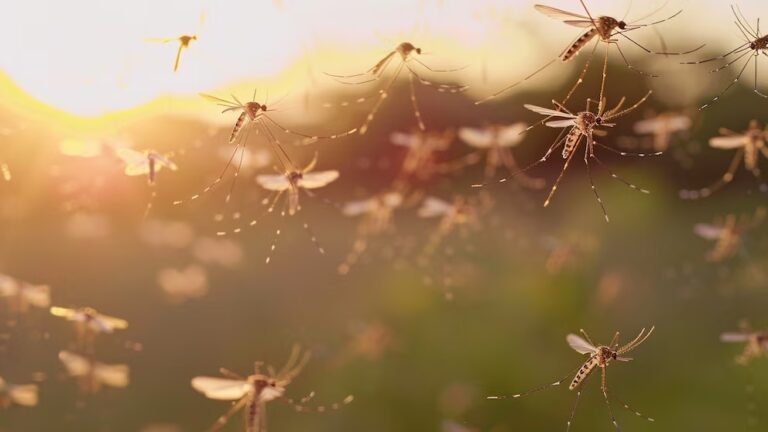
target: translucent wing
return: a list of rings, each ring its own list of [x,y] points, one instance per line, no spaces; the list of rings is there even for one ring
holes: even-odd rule
[[[427,197],[418,211],[418,216],[422,218],[429,218],[436,217],[444,215],[452,210],[453,206],[449,203],[445,201],[438,198],[432,197]]]
[[[298,181],[298,185],[303,188],[312,189],[323,187],[336,180],[339,176],[339,172],[335,170],[327,170],[329,171],[324,171],[305,173],[302,178]]]
[[[125,164],[125,174],[129,176],[146,175],[149,170],[149,162],[145,153],[128,148],[120,148],[116,150],[116,154]]]
[[[349,202],[344,205],[342,212],[345,216],[349,216],[351,217],[356,216],[370,212],[375,209],[376,205],[375,199],[371,198],[369,199],[361,200],[357,201]]]
[[[393,144],[400,146],[408,147],[412,147],[418,144],[419,139],[416,135],[403,133],[399,132],[395,132],[390,135],[390,139]]]
[[[216,400],[238,400],[245,396],[248,390],[248,383],[245,381],[211,377],[194,377],[191,382],[193,388],[207,397]]]
[[[564,120],[559,120],[546,122],[545,124],[547,127],[558,128],[564,128],[576,125],[574,119],[566,119]]]
[[[500,147],[511,147],[521,142],[524,137],[524,133],[527,127],[526,123],[516,123],[511,125],[500,128],[498,132],[498,139]]]
[[[549,6],[538,4],[534,5],[534,7],[537,11],[551,18],[558,20],[564,21],[576,19],[581,20],[589,20],[589,18],[585,16],[569,12]]]
[[[715,137],[710,139],[709,143],[711,147],[715,148],[724,149],[731,149],[738,148],[744,146],[746,142],[746,137],[739,135],[735,136]]]
[[[568,334],[566,339],[570,347],[576,351],[581,354],[590,354],[596,352],[598,349],[579,336],[574,334]]]
[[[128,322],[125,320],[119,318],[113,317],[106,315],[100,314],[97,318],[106,324],[109,328],[114,329],[124,329],[128,327]]]
[[[256,182],[265,189],[273,191],[284,191],[290,188],[290,182],[285,175],[258,175],[256,178]]]
[[[524,107],[529,110],[545,116],[559,117],[573,119],[577,117],[567,113],[537,106],[528,104],[524,105]]]
[[[262,390],[259,396],[259,398],[262,402],[266,402],[274,400],[278,398],[282,397],[285,391],[285,388],[281,386],[277,386],[275,387],[267,387]]]
[[[19,405],[30,407],[37,405],[38,401],[38,386],[33,384],[27,385],[11,385],[9,391],[9,395],[13,402]]]
[[[481,129],[464,127],[459,129],[458,134],[461,140],[468,144],[469,146],[479,148],[487,148],[493,145],[494,139],[493,131],[488,129]]]
[[[125,388],[129,383],[129,367],[123,364],[113,365],[97,364],[94,369],[94,375],[97,380],[105,385],[117,388]]]
[[[200,96],[209,101],[212,102],[219,104],[235,107],[239,106],[240,105],[235,102],[227,100],[214,96],[202,93],[199,93]]]
[[[46,285],[24,285],[22,293],[27,302],[36,307],[45,308],[50,305],[50,287]]]
[[[586,20],[564,20],[563,22],[566,24],[574,27],[585,28],[593,27],[593,22],[588,19]]]
[[[694,233],[700,237],[706,239],[713,240],[717,239],[721,236],[723,228],[709,224],[696,224],[694,227]]]
[[[178,166],[172,161],[167,157],[153,152],[150,156],[160,163],[157,166],[158,170],[162,165],[174,171],[178,170]]]
[[[75,316],[79,313],[77,310],[59,307],[51,307],[50,312],[52,315],[68,319],[70,319]]]
[[[728,343],[735,343],[748,342],[750,335],[745,333],[733,332],[727,332],[720,335],[720,341]]]
[[[70,376],[83,376],[89,373],[91,366],[90,362],[86,358],[67,351],[61,351],[59,354],[59,358]]]

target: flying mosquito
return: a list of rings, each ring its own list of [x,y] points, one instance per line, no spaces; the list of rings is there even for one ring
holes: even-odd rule
[[[391,88],[404,68],[408,69],[410,89],[410,98],[418,126],[421,131],[427,131],[423,119],[422,114],[417,102],[415,81],[435,89],[440,92],[457,93],[465,91],[469,86],[442,84],[436,83],[422,77],[411,64],[415,63],[431,72],[444,73],[459,71],[464,68],[452,69],[434,69],[416,57],[422,54],[422,49],[415,46],[409,42],[402,42],[374,65],[365,72],[351,75],[342,75],[326,74],[344,84],[358,85],[380,80],[391,63],[395,58],[399,58],[400,61],[390,79],[378,92],[376,102],[359,129],[359,133],[363,135],[367,132],[370,125],[384,101],[389,95]],[[353,102],[357,104],[366,102],[371,97],[360,97]],[[351,102],[343,102],[340,106],[349,106]],[[326,104],[327,108],[334,104]]]
[[[664,19],[644,24],[638,23],[647,19],[659,12],[665,5],[632,23],[608,16],[593,17],[583,0],[579,0],[587,16],[539,4],[533,6],[537,11],[549,17],[574,27],[588,29],[559,55],[521,80],[506,87],[486,98],[475,103],[480,104],[495,98],[532,78],[559,60],[563,63],[569,62],[586,47],[592,40],[596,40],[583,69],[577,81],[562,102],[564,105],[582,82],[600,42],[605,43],[605,50],[601,89],[605,89],[609,49],[611,45],[615,46],[626,66],[631,70],[645,76],[656,77],[655,75],[644,72],[636,68],[630,63],[619,43],[618,36],[622,37],[648,54],[671,56],[686,55],[700,50],[704,45],[685,52],[659,52],[649,49],[626,34],[642,28],[658,25],[672,19],[681,14],[682,10]]]
[[[173,71],[177,72],[179,67],[182,51],[189,48],[191,42],[198,40],[198,34],[185,34],[177,37],[167,38],[150,38],[146,41],[166,44],[171,43],[178,43],[178,48],[174,63]],[[198,27],[202,26],[205,20],[205,13],[202,11],[199,17]]]
[[[636,122],[633,127],[634,132],[639,135],[649,136],[653,142],[650,148],[657,152],[665,152],[670,148],[670,143],[675,135],[681,134],[689,131],[692,125],[692,121],[689,116],[681,113],[673,112],[665,112],[643,120]]]
[[[685,62],[682,64],[701,64],[719,60],[727,60],[726,64],[710,71],[710,73],[716,73],[724,70],[746,57],[746,61],[740,69],[736,78],[719,94],[709,102],[700,107],[701,110],[705,109],[715,103],[731,88],[740,80],[750,63],[754,60],[754,83],[753,92],[763,98],[768,98],[768,95],[761,92],[758,88],[758,62],[760,54],[768,56],[768,35],[761,36],[760,31],[760,22],[758,18],[755,29],[750,25],[738,6],[731,5],[731,10],[736,19],[735,23],[744,39],[744,43],[728,53],[715,57],[703,60],[691,62]],[[728,60],[732,56],[736,57],[732,60]]]
[[[479,229],[479,217],[482,210],[481,203],[477,200],[458,195],[450,202],[434,197],[427,197],[422,204],[417,213],[420,218],[428,219],[439,218],[440,221],[436,230],[432,233],[423,250],[420,259],[424,265],[427,259],[432,256],[443,241],[454,232],[458,230],[462,237],[468,237],[470,228]]]
[[[709,145],[713,148],[725,150],[737,150],[728,168],[719,180],[709,186],[696,190],[680,190],[680,197],[684,199],[699,199],[708,197],[726,185],[733,181],[736,172],[743,161],[745,168],[749,171],[759,180],[761,179],[761,172],[759,167],[760,153],[768,160],[768,128],[762,129],[756,120],[752,120],[744,133],[737,133],[724,128],[719,129],[721,136],[710,138]],[[765,182],[760,187],[765,188]]]
[[[585,141],[584,152],[584,160],[593,193],[602,210],[605,220],[609,221],[608,213],[598,193],[591,174],[590,161],[593,160],[606,170],[613,178],[623,183],[630,188],[646,194],[651,193],[623,179],[615,174],[596,155],[595,148],[598,147],[623,156],[643,157],[660,155],[662,153],[629,153],[617,150],[595,141],[594,136],[606,136],[607,132],[600,128],[609,128],[616,125],[610,122],[615,120],[638,108],[651,94],[650,90],[645,96],[632,106],[628,108],[623,108],[626,99],[622,98],[614,108],[606,111],[606,100],[602,96],[597,106],[597,112],[591,111],[594,101],[587,99],[586,110],[575,114],[570,112],[566,107],[553,100],[558,111],[533,105],[525,105],[525,108],[547,117],[542,121],[547,127],[564,129],[542,158],[521,171],[525,171],[547,161],[558,148],[562,146],[562,156],[565,161],[559,176],[553,185],[543,207],[548,206],[553,198],[563,177],[573,158],[577,154],[580,144]],[[506,182],[509,178],[504,178],[498,182]],[[473,187],[484,187],[484,183]]]
[[[178,171],[178,166],[166,155],[162,155],[154,151],[138,151],[128,148],[120,148],[116,149],[116,156],[125,164],[124,172],[128,176],[147,176],[147,180],[150,187],[154,187],[157,177],[158,172],[164,167],[172,171]],[[157,191],[153,188],[145,210],[145,217],[148,215],[152,208]]]
[[[768,331],[756,331],[752,329],[748,322],[744,321],[740,323],[740,330],[737,332],[726,332],[721,334],[720,341],[728,343],[741,343],[745,344],[742,353],[737,356],[735,360],[737,364],[743,365],[747,365],[757,358],[768,357]]]
[[[275,400],[280,399],[286,402],[299,412],[321,412],[338,409],[354,400],[350,394],[340,403],[312,408],[302,405],[313,397],[314,393],[298,402],[285,397],[286,388],[299,374],[309,360],[310,355],[307,351],[302,355],[299,347],[294,345],[288,360],[281,370],[277,371],[272,367],[268,366],[266,375],[261,372],[262,363],[257,361],[254,365],[254,373],[246,378],[225,369],[219,369],[226,378],[199,376],[191,380],[192,387],[209,399],[225,401],[233,401],[231,408],[215,422],[209,431],[217,431],[224,427],[230,418],[242,410],[244,414],[246,432],[266,432],[266,403]]]
[[[104,386],[115,388],[124,388],[128,386],[129,382],[129,367],[124,364],[106,364],[98,362],[77,354],[67,351],[60,351],[59,358],[63,365],[69,375],[78,379],[80,388],[83,393],[90,394],[96,393]]]
[[[36,285],[27,283],[5,275],[0,275],[0,298],[7,298],[9,306],[12,311],[18,313],[24,313],[28,311],[30,307],[42,308],[47,309],[50,305],[50,287],[47,285]]]
[[[618,399],[613,395],[609,395],[607,383],[606,369],[612,361],[627,362],[634,360],[624,355],[633,350],[646,341],[653,332],[655,327],[651,327],[649,331],[642,329],[636,338],[622,346],[619,345],[619,332],[616,332],[610,344],[597,346],[591,340],[584,330],[579,330],[583,337],[571,333],[565,338],[569,346],[580,354],[588,355],[588,359],[578,368],[575,377],[570,374],[555,382],[523,393],[511,395],[510,398],[517,398],[529,395],[549,388],[558,386],[570,379],[569,390],[576,391],[576,399],[568,421],[566,431],[570,430],[582,391],[582,386],[593,372],[599,369],[601,373],[601,388],[609,413],[612,423],[617,431],[621,430],[614,415],[610,400],[612,398],[618,402],[626,409],[652,422],[655,420],[645,416]],[[489,396],[488,399],[506,399],[508,396]]]
[[[519,145],[523,138],[527,125],[523,123],[516,123],[507,126],[495,125],[484,128],[472,128],[468,127],[460,128],[458,132],[459,138],[472,148],[486,151],[486,160],[484,172],[485,182],[493,179],[502,166],[512,173],[519,171],[519,167],[510,149]],[[544,180],[527,176],[524,172],[514,178],[523,186],[534,189],[542,189],[545,185]]]
[[[729,214],[724,218],[716,219],[713,224],[708,224],[702,223],[694,225],[694,233],[704,239],[710,240],[715,242],[714,247],[706,254],[706,259],[711,262],[721,262],[732,257],[738,252],[742,250],[744,237],[747,232],[757,227],[764,221],[766,214],[766,208],[760,207],[751,218],[743,217],[738,221],[735,214]]]
[[[343,263],[339,265],[338,270],[339,274],[348,274],[351,268],[366,251],[372,238],[381,235],[395,231],[393,220],[395,210],[403,204],[403,195],[397,192],[388,191],[366,199],[348,202],[342,208],[342,213],[349,217],[362,217],[357,227],[357,234],[351,250],[347,255]]]
[[[7,383],[1,376],[0,379],[0,408],[7,408],[14,404],[19,406],[30,407],[36,406],[38,402],[38,386],[34,384],[19,385]]]
[[[99,313],[94,309],[87,307],[76,309],[72,309],[54,306],[50,308],[50,313],[55,316],[60,317],[75,323],[77,334],[78,345],[84,348],[90,352],[93,347],[93,343],[96,335],[100,333],[110,334],[117,330],[127,329],[129,323],[122,319],[113,317]]]

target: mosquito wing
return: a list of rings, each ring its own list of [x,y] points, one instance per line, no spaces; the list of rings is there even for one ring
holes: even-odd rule
[[[91,363],[86,358],[67,351],[61,351],[59,354],[59,359],[63,364],[69,375],[77,377],[87,375],[91,369]]]
[[[574,13],[569,12],[556,8],[549,6],[538,4],[534,5],[534,9],[543,14],[553,19],[564,21],[574,20],[575,19],[581,21],[586,20],[591,22],[588,17]]]
[[[152,153],[151,156],[154,159],[159,163],[157,167],[159,169],[162,165],[173,171],[179,170],[177,164],[172,161],[167,157],[156,153]]]
[[[355,201],[346,203],[342,209],[342,213],[346,216],[352,217],[361,215],[372,211],[376,208],[376,204],[375,199],[371,198],[363,200]]]
[[[256,178],[256,182],[265,189],[273,191],[284,191],[290,188],[291,184],[287,177],[284,175],[258,175]]]
[[[337,179],[339,176],[339,172],[335,170],[327,170],[329,171],[324,171],[305,173],[298,182],[299,187],[310,189],[314,189],[326,186]]]
[[[459,129],[458,134],[461,140],[472,147],[479,148],[487,148],[492,146],[494,142],[494,134],[492,130],[488,129],[481,129],[465,127]]]
[[[422,218],[431,218],[441,216],[446,214],[452,210],[453,206],[449,203],[441,199],[433,197],[427,197],[418,211],[418,216]]]
[[[728,343],[739,343],[748,342],[750,335],[746,333],[734,332],[727,332],[720,335],[720,341]]]
[[[569,334],[566,338],[567,342],[571,348],[581,354],[591,354],[596,352],[598,349],[579,336],[574,334]]]
[[[119,318],[113,317],[107,315],[99,314],[96,319],[100,321],[107,327],[111,329],[120,329],[120,330],[128,328],[128,322],[125,320]]]
[[[98,364],[94,368],[94,377],[101,383],[108,386],[118,388],[125,388],[129,383],[129,366],[122,364],[112,365]]]
[[[60,307],[54,307],[56,306],[50,308],[50,313],[55,316],[60,317],[67,319],[72,319],[80,313],[78,310]]]
[[[593,22],[588,19],[586,20],[564,20],[563,22],[568,25],[575,27],[582,28],[588,28],[593,27]]]
[[[746,137],[739,135],[734,136],[716,137],[710,139],[709,143],[711,147],[721,149],[732,149],[742,147],[746,144]]]
[[[120,148],[116,150],[116,154],[125,164],[125,174],[129,176],[146,175],[149,171],[149,162],[145,153],[128,148]]]
[[[19,405],[29,407],[37,405],[38,401],[38,386],[33,384],[27,385],[11,385],[9,391],[9,395],[13,402]]]
[[[573,119],[565,119],[563,120],[558,120],[546,122],[545,124],[547,127],[556,128],[565,128],[573,126],[575,126],[575,120]]]
[[[413,134],[408,134],[399,132],[395,132],[390,135],[390,139],[392,143],[399,146],[408,147],[413,147],[417,145],[420,140],[418,136]]]
[[[50,304],[50,287],[46,285],[27,285],[23,287],[22,294],[26,300],[28,302],[34,306],[42,308],[47,308]]]
[[[200,96],[209,101],[215,103],[232,107],[236,107],[240,106],[236,102],[223,99],[218,97],[203,93],[199,93],[199,97]]]
[[[694,227],[694,233],[700,237],[710,240],[715,240],[719,238],[722,234],[723,228],[714,225],[708,224],[696,224]]]
[[[238,400],[245,396],[249,388],[247,381],[212,377],[202,377],[196,377],[191,380],[191,384],[194,389],[201,393],[209,399],[230,401],[234,400]]]
[[[545,116],[552,117],[556,117],[572,119],[577,118],[574,115],[563,112],[541,107],[534,105],[527,104],[523,106],[529,110]]]
[[[521,142],[524,137],[524,133],[527,127],[526,123],[517,123],[503,127],[498,130],[498,144],[502,147],[511,147],[516,145]]]

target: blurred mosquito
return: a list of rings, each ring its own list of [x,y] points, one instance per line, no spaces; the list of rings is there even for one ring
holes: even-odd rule
[[[59,354],[59,359],[69,375],[78,379],[80,388],[83,393],[90,394],[96,393],[104,386],[115,388],[124,388],[128,386],[129,382],[129,367],[124,364],[105,364],[68,351],[61,351]]]
[[[680,190],[680,196],[684,199],[699,199],[708,197],[721,188],[733,181],[735,175],[742,161],[746,169],[762,182],[759,165],[760,153],[768,160],[768,128],[762,129],[756,120],[752,120],[747,130],[740,134],[724,128],[720,129],[720,137],[711,138],[709,142],[710,147],[726,150],[738,149],[735,154],[728,168],[719,180],[707,187],[696,190]],[[760,188],[766,189],[764,181]]]
[[[601,128],[609,128],[615,126],[613,121],[633,111],[646,101],[652,92],[650,90],[646,95],[631,107],[623,108],[626,99],[622,98],[614,108],[606,111],[606,101],[603,97],[598,104],[596,113],[591,111],[594,101],[587,99],[586,110],[575,114],[570,112],[566,107],[555,101],[553,102],[558,111],[533,105],[525,105],[525,108],[547,117],[542,122],[547,126],[553,128],[562,128],[563,130],[541,159],[526,167],[523,172],[547,161],[558,148],[562,146],[562,156],[565,161],[562,169],[545,202],[544,207],[548,206],[553,198],[565,173],[582,142],[585,142],[584,151],[584,160],[593,193],[602,210],[605,220],[609,221],[608,214],[601,198],[598,193],[591,174],[590,161],[593,160],[606,170],[613,178],[623,183],[630,188],[646,194],[651,192],[640,188],[615,174],[596,155],[595,148],[599,147],[622,156],[643,157],[660,155],[662,153],[629,153],[617,150],[595,141],[594,136],[606,136],[607,132]],[[499,182],[506,182],[509,178],[503,178]],[[473,187],[484,187],[484,183]]]
[[[516,123],[507,126],[495,125],[484,128],[475,128],[465,127],[459,129],[458,134],[460,139],[473,148],[486,151],[486,160],[484,172],[484,181],[488,181],[496,177],[497,172],[502,166],[512,173],[519,171],[519,167],[510,149],[519,145],[523,138],[527,125],[523,123]],[[522,186],[533,189],[542,189],[546,184],[543,179],[530,177],[523,172],[514,178]]]
[[[466,197],[458,195],[450,202],[434,197],[427,197],[422,204],[417,213],[419,217],[424,219],[441,218],[437,228],[432,234],[423,249],[420,259],[421,264],[425,264],[428,259],[435,253],[440,245],[448,236],[458,229],[463,238],[469,236],[468,228],[479,228],[479,216],[481,211],[480,204],[477,200],[471,200]]]
[[[357,227],[356,236],[351,250],[347,255],[343,263],[338,266],[338,272],[343,275],[348,274],[351,268],[366,251],[372,238],[387,233],[394,231],[393,219],[395,210],[403,204],[403,196],[397,192],[388,191],[366,199],[348,202],[342,207],[342,213],[349,217],[362,217]]]
[[[578,368],[575,376],[571,380],[572,374],[567,375],[558,381],[523,393],[511,395],[511,399],[526,396],[553,387],[559,386],[564,382],[570,379],[569,391],[576,390],[577,396],[568,421],[566,431],[570,430],[582,391],[582,385],[598,367],[601,372],[601,388],[609,413],[612,423],[617,431],[621,430],[614,415],[610,400],[611,396],[626,409],[653,423],[654,419],[645,416],[617,398],[613,395],[609,396],[606,373],[606,369],[612,361],[628,362],[634,359],[623,356],[633,350],[646,341],[653,332],[655,327],[651,327],[649,331],[642,329],[635,339],[623,345],[619,346],[619,332],[616,332],[610,344],[598,346],[592,342],[590,338],[584,330],[579,330],[583,337],[571,333],[565,338],[569,346],[580,354],[588,354],[588,359]],[[488,399],[506,399],[508,396],[489,396]]]
[[[643,120],[636,122],[633,127],[634,132],[639,135],[650,136],[652,143],[651,148],[657,152],[664,152],[668,150],[672,139],[675,135],[689,131],[692,125],[692,120],[688,115],[675,112],[665,112]]]
[[[19,385],[7,383],[1,376],[0,378],[0,408],[8,408],[13,404],[26,407],[32,407],[38,405],[38,386],[34,384]]]
[[[721,334],[720,341],[728,343],[741,343],[745,344],[743,351],[735,359],[736,363],[742,365],[747,365],[757,358],[768,357],[768,331],[756,331],[752,329],[748,322],[744,321],[740,323],[740,330],[737,332],[726,332]]]
[[[298,412],[324,412],[330,410],[336,410],[349,403],[353,400],[352,395],[348,396],[341,402],[332,404],[328,406],[308,407],[303,404],[313,397],[313,393],[297,402],[285,396],[286,387],[298,376],[310,358],[310,352],[301,353],[299,346],[294,346],[286,364],[278,371],[268,365],[266,375],[261,372],[262,363],[257,361],[254,365],[254,373],[247,377],[243,377],[223,368],[219,370],[226,378],[199,376],[191,380],[192,387],[209,399],[225,401],[233,401],[231,408],[215,422],[209,431],[214,432],[224,427],[230,418],[242,410],[244,414],[246,432],[266,432],[266,403],[278,399],[285,401]]]
[[[30,307],[43,308],[47,309],[50,305],[50,287],[47,285],[35,285],[25,282],[17,280],[9,276],[0,274],[0,298],[6,298],[12,312],[19,313],[24,313],[28,311]]]
[[[569,62],[578,54],[593,40],[597,38],[583,69],[577,81],[561,103],[565,104],[576,89],[581,84],[593,58],[599,43],[605,43],[604,61],[601,85],[601,92],[605,87],[609,49],[611,45],[615,46],[625,64],[629,69],[642,75],[652,77],[657,76],[641,71],[630,64],[616,36],[620,36],[649,54],[669,56],[686,55],[700,50],[704,44],[692,50],[681,52],[658,52],[649,49],[627,35],[631,31],[660,24],[672,19],[681,14],[682,10],[664,19],[640,25],[639,22],[647,19],[659,12],[667,3],[647,15],[631,23],[608,16],[601,16],[593,17],[583,0],[579,0],[587,16],[569,12],[549,6],[538,4],[533,6],[537,11],[551,18],[561,21],[570,26],[588,29],[558,56],[521,80],[506,87],[486,98],[475,103],[480,104],[495,98],[532,78],[559,60],[563,63]]]
[[[725,54],[715,57],[703,60],[691,62],[685,62],[682,64],[701,64],[719,60],[727,60],[726,64],[710,71],[710,73],[716,73],[724,70],[746,57],[748,59],[744,63],[735,79],[719,94],[713,99],[699,108],[701,110],[705,109],[716,102],[731,88],[740,80],[750,63],[754,60],[754,85],[753,92],[763,98],[768,98],[767,95],[758,90],[758,59],[761,53],[768,57],[768,35],[761,36],[760,31],[760,19],[757,20],[756,29],[750,25],[738,6],[731,5],[731,10],[736,19],[735,23],[744,38],[744,44]],[[734,60],[728,60],[731,56],[736,56]]]
[[[743,239],[747,232],[757,227],[764,221],[766,214],[766,209],[760,206],[752,217],[742,217],[738,221],[736,215],[732,214],[727,215],[724,219],[716,219],[713,224],[708,224],[702,223],[694,225],[694,233],[704,239],[710,240],[715,242],[714,247],[706,254],[706,259],[711,262],[720,262],[732,257],[743,247]]]
[[[198,40],[198,34],[185,35],[187,34],[171,38],[150,38],[146,41],[166,44],[169,43],[178,43],[178,48],[173,67],[173,71],[177,72],[179,67],[182,51],[189,48],[191,42]],[[205,20],[205,13],[201,12],[199,19],[198,27],[202,26]]]
[[[402,42],[374,65],[365,72],[351,75],[342,75],[326,74],[344,84],[359,85],[380,80],[394,58],[399,57],[400,61],[390,79],[378,93],[376,102],[359,129],[361,135],[365,134],[384,101],[389,95],[391,88],[398,78],[404,67],[409,71],[410,95],[411,101],[418,126],[421,131],[426,131],[426,127],[417,101],[415,89],[415,80],[422,84],[433,88],[440,92],[457,93],[465,91],[469,86],[441,84],[423,78],[411,65],[413,61],[430,72],[445,73],[458,71],[465,68],[451,69],[434,69],[415,56],[422,54],[422,49],[414,46],[411,42]],[[358,104],[366,102],[371,97],[362,97],[357,99],[353,103]],[[351,102],[343,102],[340,106],[349,106]],[[357,81],[346,81],[351,79],[360,79]],[[334,104],[326,104],[327,108]]]
[[[79,346],[88,352],[92,352],[95,336],[100,333],[110,334],[117,330],[127,329],[129,323],[122,319],[102,314],[91,308],[87,307],[76,309],[72,309],[54,306],[50,308],[50,313],[55,316],[60,317],[75,323],[77,334],[78,347]]]
[[[125,165],[124,171],[127,176],[147,176],[148,185],[152,188],[151,194],[144,213],[145,217],[148,215],[152,208],[157,192],[154,188],[158,172],[164,167],[172,171],[178,171],[178,166],[171,160],[169,155],[162,155],[153,150],[143,151],[139,151],[128,148],[118,148],[115,153]]]

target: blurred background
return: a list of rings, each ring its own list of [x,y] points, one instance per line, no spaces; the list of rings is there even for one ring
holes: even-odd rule
[[[549,187],[562,169],[560,154],[528,174],[547,180],[547,189],[531,190],[511,181],[478,189],[470,186],[486,181],[483,162],[417,179],[406,202],[394,212],[393,231],[369,239],[366,250],[348,272],[338,271],[360,235],[359,219],[343,215],[340,206],[390,190],[408,150],[392,143],[391,133],[416,131],[406,73],[396,82],[368,133],[308,144],[289,134],[279,134],[294,162],[301,167],[319,154],[318,170],[337,169],[341,178],[302,201],[302,211],[294,218],[264,213],[266,193],[253,178],[275,171],[264,135],[251,134],[243,169],[228,203],[231,173],[214,190],[180,206],[172,203],[196,195],[219,176],[234,147],[226,142],[236,116],[197,96],[198,92],[249,100],[255,87],[279,123],[307,134],[333,134],[361,125],[373,103],[339,107],[340,102],[376,94],[384,82],[347,86],[326,75],[363,73],[404,40],[424,49],[419,59],[434,69],[463,68],[452,73],[421,72],[432,81],[470,86],[466,93],[445,94],[417,85],[416,94],[428,131],[444,134],[448,147],[434,156],[439,164],[471,159],[476,151],[457,137],[458,128],[540,121],[523,103],[548,107],[565,96],[589,56],[588,49],[567,65],[559,62],[503,96],[481,106],[473,103],[524,77],[561,53],[582,31],[535,12],[532,1],[214,1],[54,2],[37,0],[6,5],[0,25],[0,159],[11,173],[0,185],[0,272],[16,279],[50,286],[52,304],[67,307],[89,306],[129,321],[129,329],[97,338],[97,359],[130,366],[130,385],[123,389],[105,388],[95,395],[83,395],[56,356],[76,338],[70,324],[37,307],[21,315],[7,301],[0,310],[0,374],[7,382],[40,384],[39,405],[0,410],[0,431],[195,431],[207,429],[230,405],[207,399],[190,388],[191,377],[216,374],[221,366],[247,375],[257,360],[282,367],[294,342],[313,352],[312,361],[287,389],[295,399],[316,390],[315,403],[335,402],[352,393],[356,400],[341,411],[322,414],[298,413],[279,400],[268,405],[270,430],[364,431],[503,431],[564,428],[575,396],[564,387],[515,400],[489,401],[485,396],[516,393],[559,379],[584,360],[565,344],[565,335],[584,327],[596,341],[607,343],[617,329],[628,340],[642,328],[656,325],[656,333],[634,353],[635,362],[608,367],[608,384],[617,396],[657,420],[652,426],[616,405],[619,422],[625,430],[763,430],[768,419],[755,415],[768,405],[766,360],[744,367],[733,364],[741,346],[720,344],[718,336],[748,318],[756,328],[766,328],[766,225],[748,223],[766,203],[766,184],[741,167],[733,183],[706,200],[681,201],[679,190],[703,188],[723,175],[734,153],[706,145],[722,126],[741,133],[753,119],[766,124],[766,101],[753,93],[753,68],[712,107],[698,111],[734,79],[741,63],[714,75],[708,72],[723,63],[679,65],[725,53],[744,42],[727,4],[713,0],[654,2],[588,1],[591,14],[642,18],[662,6],[647,22],[684,12],[658,27],[633,31],[633,39],[654,50],[686,51],[706,42],[703,50],[684,57],[648,55],[624,39],[619,42],[634,67],[661,76],[652,78],[630,71],[612,47],[605,94],[611,107],[623,96],[632,104],[654,89],[651,99],[618,122],[600,142],[625,151],[653,151],[654,137],[636,133],[636,123],[669,111],[691,118],[687,129],[671,135],[664,156],[634,159],[603,152],[600,157],[618,174],[652,192],[640,195],[593,166],[596,183],[612,221],[605,223],[580,158],[574,161],[550,207],[542,208]],[[465,196],[478,218],[448,235],[427,257],[425,252],[441,221],[417,216],[423,198]],[[142,177],[127,176],[114,148],[167,153],[180,169],[160,171],[154,188]],[[733,255],[712,261],[712,242],[693,233],[695,224],[713,224],[729,215],[742,219]],[[573,430],[612,430],[597,378],[592,377],[580,404]],[[558,132],[537,126],[511,151],[521,167],[540,159]],[[602,45],[584,82],[566,106],[577,111],[599,94]],[[155,43],[152,38],[175,38],[196,34],[173,73],[178,43]],[[739,2],[753,26],[760,16],[759,1]],[[551,0],[549,5],[582,14],[578,1]],[[216,236],[256,218],[258,223],[237,235]],[[320,255],[302,224],[308,223],[327,253]],[[270,263],[265,264],[277,228],[282,230]],[[243,422],[236,416],[224,430],[240,430]],[[756,79],[764,92],[768,83],[764,74]]]

